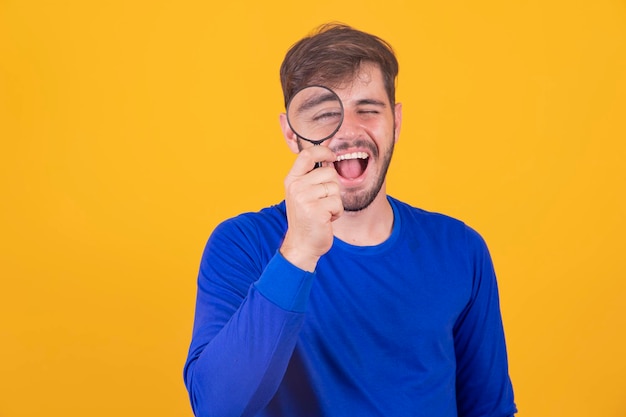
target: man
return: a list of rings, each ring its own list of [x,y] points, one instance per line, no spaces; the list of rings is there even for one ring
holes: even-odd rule
[[[244,214],[220,224],[209,239],[201,262],[193,337],[183,375],[196,416],[511,416],[516,412],[508,368],[495,276],[487,248],[478,234],[457,220],[420,210],[387,196],[385,177],[402,123],[402,106],[394,101],[398,64],[390,46],[379,38],[342,25],[328,25],[291,47],[281,67],[281,79],[286,105],[298,89],[310,85],[330,86],[343,102],[344,120],[337,133],[319,147],[302,140],[291,128],[284,113],[279,119],[288,147],[298,155],[285,181],[285,201],[256,213]]]

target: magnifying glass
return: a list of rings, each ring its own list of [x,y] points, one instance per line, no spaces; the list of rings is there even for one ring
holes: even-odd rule
[[[286,114],[288,123],[291,129],[298,137],[315,145],[319,145],[326,140],[331,138],[339,129],[343,121],[344,115],[343,105],[336,93],[327,87],[316,85],[303,87],[292,97],[287,106]],[[315,168],[320,167],[322,162],[316,162]]]

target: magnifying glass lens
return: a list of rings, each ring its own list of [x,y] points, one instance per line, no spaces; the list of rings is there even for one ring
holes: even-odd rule
[[[287,107],[287,116],[288,122],[291,128],[298,137],[318,145],[325,140],[333,136],[338,130],[343,120],[343,107],[340,99],[333,91],[326,87],[320,86],[310,86],[302,89],[293,96]]]

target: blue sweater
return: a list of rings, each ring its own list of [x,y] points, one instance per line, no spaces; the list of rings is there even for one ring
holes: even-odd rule
[[[220,416],[423,416],[427,417],[512,416],[516,411],[510,379],[495,276],[489,253],[482,238],[466,225],[449,217],[417,209],[389,197],[395,215],[392,235],[380,246],[356,247],[335,238],[332,249],[320,259],[314,274],[291,265],[277,252],[287,228],[284,202],[255,213],[246,213],[220,224],[210,237],[201,261],[193,336],[183,376],[197,417]]]

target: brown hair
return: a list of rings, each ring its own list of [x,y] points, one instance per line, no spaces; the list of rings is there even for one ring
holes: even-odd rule
[[[392,107],[395,103],[395,83],[398,72],[398,63],[391,45],[385,41],[373,35],[355,29],[344,24],[332,23],[323,25],[318,28],[308,36],[302,39],[292,46],[287,53],[280,68],[280,77],[286,107],[293,94],[303,87],[313,84],[321,84],[330,87],[335,87],[344,81],[349,80],[356,75],[362,63],[369,62],[378,65],[382,73],[386,91]]]

